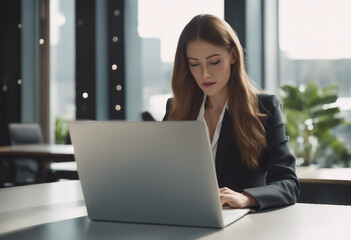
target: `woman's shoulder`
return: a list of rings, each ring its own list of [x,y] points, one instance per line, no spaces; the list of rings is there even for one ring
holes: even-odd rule
[[[169,98],[167,101],[166,106],[166,111],[165,116],[164,116],[162,121],[167,121],[168,119],[170,108],[171,104],[173,100],[173,98]]]
[[[280,101],[278,97],[274,94],[270,94],[262,92],[257,95],[258,99],[258,102],[261,113],[262,112],[270,113],[271,112],[276,108],[280,106]]]
[[[172,103],[173,99],[174,98],[170,98],[167,100],[166,107],[166,111],[168,112]]]

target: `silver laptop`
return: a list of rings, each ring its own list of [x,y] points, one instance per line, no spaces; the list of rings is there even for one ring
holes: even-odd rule
[[[248,213],[250,209],[238,209],[222,208],[220,203],[214,163],[211,152],[209,139],[203,121],[134,122],[116,121],[103,122],[99,121],[77,121],[69,123],[69,130],[74,149],[74,153],[89,218],[95,220],[177,225],[195,226],[221,228],[233,222]]]

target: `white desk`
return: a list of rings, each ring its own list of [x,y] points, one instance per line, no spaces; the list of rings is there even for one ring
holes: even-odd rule
[[[45,182],[47,178],[47,172],[49,165],[52,170],[63,170],[76,171],[77,169],[76,164],[74,160],[74,149],[72,145],[43,144],[34,144],[32,145],[24,145],[4,146],[0,146],[0,162],[2,158],[3,159],[14,158],[14,159],[23,157],[28,158],[32,158],[37,161],[39,168],[39,182]]]
[[[247,240],[254,239],[284,240],[315,239],[321,240],[326,239],[346,240],[351,238],[351,234],[349,230],[351,215],[351,206],[318,205],[306,204],[298,204],[280,209],[256,213],[251,213],[224,229],[216,229],[140,224],[115,223],[107,222],[92,222],[86,216],[86,210],[79,181],[64,182],[43,184],[4,189],[0,189],[0,239],[34,239],[38,240],[43,239],[68,239],[177,239],[243,239]]]
[[[315,166],[297,166],[296,168],[296,172],[300,182],[305,183],[338,184],[347,185],[351,185],[351,168],[319,168]]]
[[[28,144],[30,145],[22,145],[4,146],[0,146],[0,157],[27,157],[36,158],[42,161],[55,161],[57,162],[74,161],[74,149],[72,145],[44,144],[32,144],[34,145]]]

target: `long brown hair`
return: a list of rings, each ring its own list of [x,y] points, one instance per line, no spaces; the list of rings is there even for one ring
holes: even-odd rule
[[[228,83],[228,109],[233,125],[233,138],[240,149],[242,161],[250,168],[253,169],[258,167],[258,163],[257,159],[266,145],[266,133],[261,120],[267,116],[259,111],[257,94],[258,90],[251,84],[246,72],[243,51],[242,47],[236,34],[227,22],[213,15],[197,15],[186,26],[183,30],[180,36],[176,52],[172,77],[172,89],[174,97],[170,110],[168,120],[196,120],[203,98],[203,93],[197,84],[190,71],[186,53],[186,49],[189,42],[200,39],[212,44],[226,48],[228,52],[234,49],[235,55],[235,61],[231,68],[231,74]]]

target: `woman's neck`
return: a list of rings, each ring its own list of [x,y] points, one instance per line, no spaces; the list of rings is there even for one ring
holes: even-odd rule
[[[222,112],[222,110],[227,100],[228,95],[226,94],[216,94],[218,95],[208,96],[207,98],[205,106],[205,109],[212,110],[210,111]]]

